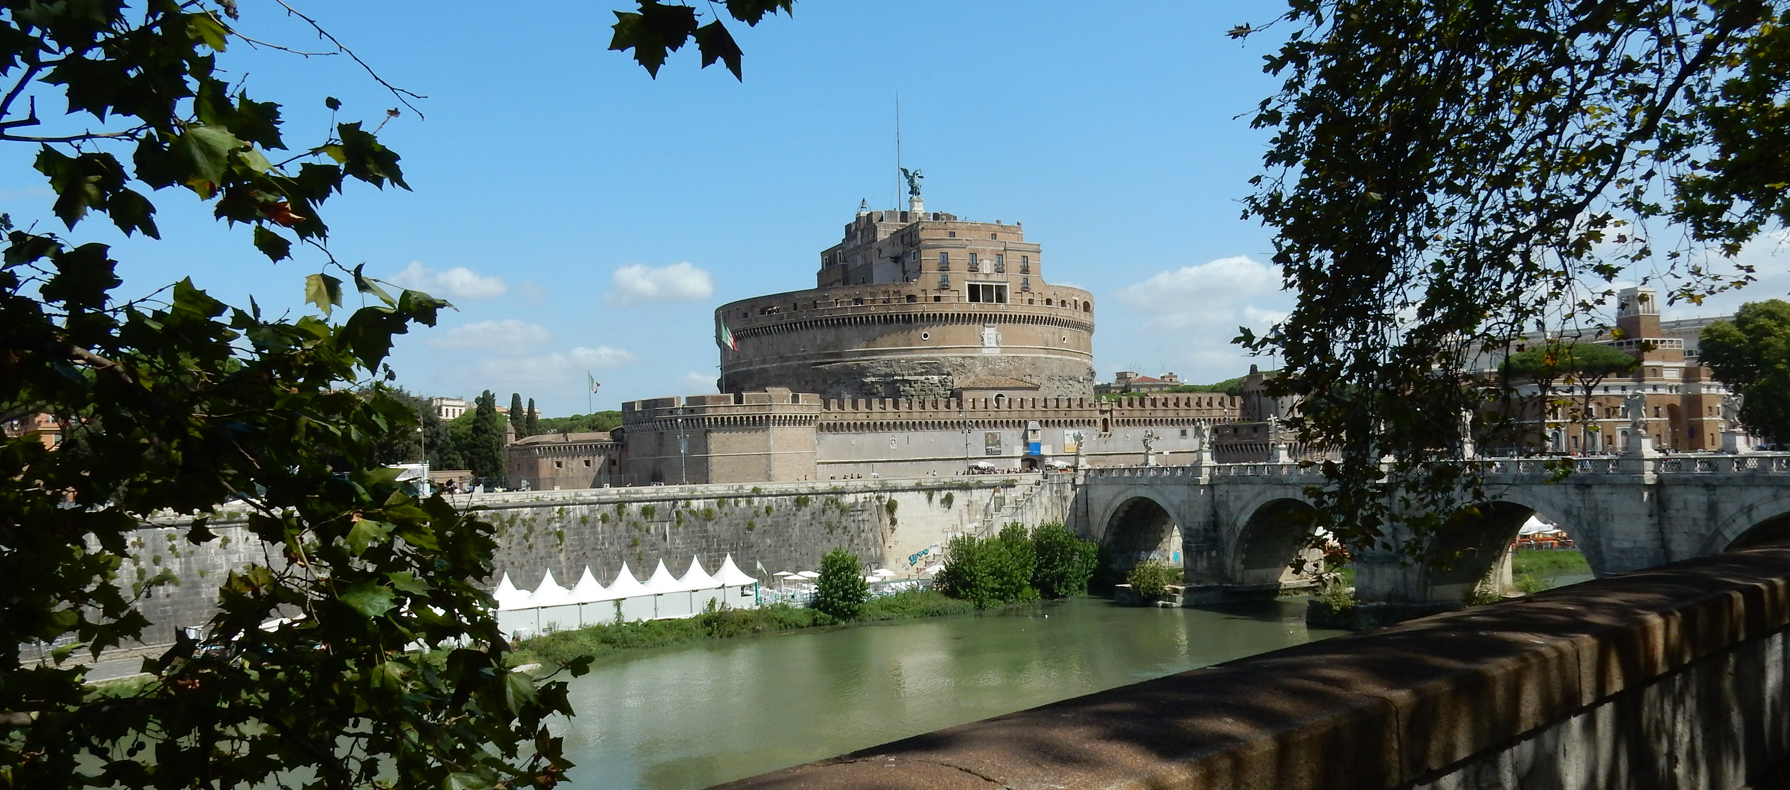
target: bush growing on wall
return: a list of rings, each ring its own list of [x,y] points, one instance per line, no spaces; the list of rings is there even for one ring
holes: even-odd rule
[[[851,620],[859,615],[868,596],[868,584],[864,581],[858,556],[842,548],[836,548],[825,555],[822,560],[819,577],[811,607],[839,620]]]
[[[1031,540],[1036,555],[1036,563],[1031,584],[1043,598],[1055,599],[1084,594],[1096,567],[1098,548],[1096,542],[1078,537],[1060,522],[1042,524],[1032,533]]]

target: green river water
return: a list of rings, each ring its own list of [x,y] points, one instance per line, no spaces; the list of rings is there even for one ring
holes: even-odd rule
[[[589,675],[572,681],[572,700],[578,715],[562,725],[567,756],[579,765],[570,773],[570,787],[664,790],[702,787],[873,746],[891,740],[1334,635],[1303,625],[1304,598],[1207,609],[1130,608],[1095,599],[1083,599],[1013,611],[705,642],[617,654],[599,659]]]

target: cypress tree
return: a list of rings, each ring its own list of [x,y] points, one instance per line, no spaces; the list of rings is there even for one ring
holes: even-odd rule
[[[519,393],[512,393],[508,415],[510,424],[518,436],[524,436],[525,418],[522,399]]]
[[[530,398],[527,403],[526,415],[524,425],[524,430],[523,435],[530,436],[537,435],[541,432],[539,422],[539,416],[535,404],[534,399]]]
[[[504,474],[503,453],[503,429],[495,408],[495,395],[486,389],[476,401],[476,408],[465,459],[475,477],[498,480],[500,485]]]

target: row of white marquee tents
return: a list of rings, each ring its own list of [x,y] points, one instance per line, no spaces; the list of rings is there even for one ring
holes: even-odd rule
[[[685,618],[705,611],[712,601],[716,608],[752,608],[756,606],[758,580],[741,572],[729,554],[718,571],[711,575],[704,570],[698,558],[693,557],[689,568],[681,578],[674,578],[662,559],[646,582],[638,581],[625,562],[615,580],[607,586],[598,583],[587,565],[577,583],[569,589],[557,584],[550,570],[533,592],[516,588],[505,572],[494,595],[498,605],[498,622],[505,634],[530,635],[621,621]]]

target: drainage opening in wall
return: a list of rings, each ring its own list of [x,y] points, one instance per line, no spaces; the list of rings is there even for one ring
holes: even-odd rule
[[[921,340],[930,340],[930,332],[921,332]]]

